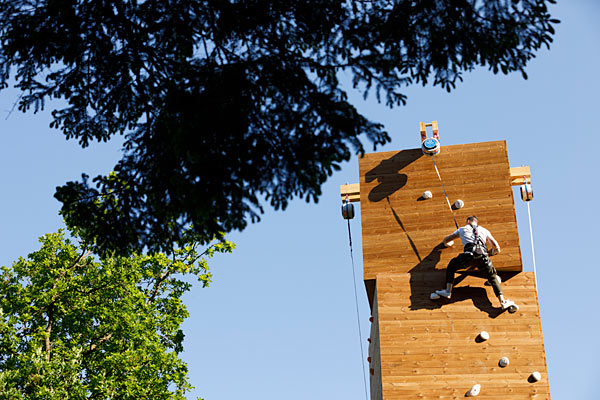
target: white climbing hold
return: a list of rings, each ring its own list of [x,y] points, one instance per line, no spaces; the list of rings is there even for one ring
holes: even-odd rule
[[[425,191],[424,193],[423,191],[422,198],[425,199],[430,199],[432,198],[432,194],[431,191]]]
[[[506,357],[502,357],[499,361],[499,366],[503,368],[509,365],[509,359]]]
[[[449,241],[445,243],[444,242],[445,247],[450,247],[454,245],[454,241]]]
[[[454,206],[457,209],[462,209],[460,208],[464,207],[464,203],[461,199],[455,201]]]
[[[479,392],[480,394],[481,387],[479,384],[475,384],[467,393],[466,396],[469,397],[473,397],[478,396]]]
[[[484,341],[488,340],[490,337],[489,333],[485,331],[481,331],[479,335],[480,338]]]
[[[539,381],[541,379],[541,375],[540,372],[536,371],[534,371],[530,376],[531,380],[533,380],[535,382]]]

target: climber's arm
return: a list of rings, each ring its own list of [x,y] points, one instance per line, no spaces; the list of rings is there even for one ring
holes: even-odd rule
[[[501,248],[500,248],[499,244],[489,231],[488,232],[487,242],[491,243],[492,245],[497,251],[499,253],[501,252]]]
[[[453,240],[454,240],[460,237],[459,236],[458,230],[456,231],[450,235],[446,236],[443,240],[443,244],[448,247],[454,245]]]

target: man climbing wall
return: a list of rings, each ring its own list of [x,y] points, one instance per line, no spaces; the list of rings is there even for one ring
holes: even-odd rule
[[[455,257],[449,262],[446,272],[446,289],[437,290],[431,294],[432,301],[441,297],[450,298],[453,286],[454,277],[457,270],[471,267],[475,267],[486,275],[489,283],[493,288],[494,292],[499,300],[503,310],[509,309],[510,312],[514,312],[519,308],[514,302],[504,298],[499,277],[490,259],[490,255],[499,254],[501,250],[498,243],[489,231],[483,227],[478,226],[478,220],[476,216],[469,216],[465,225],[443,239],[444,245],[449,247],[454,244],[454,240],[460,237],[464,248],[464,252]],[[492,244],[492,250],[488,251],[487,243]]]

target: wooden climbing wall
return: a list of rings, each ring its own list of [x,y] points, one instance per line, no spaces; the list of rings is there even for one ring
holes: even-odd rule
[[[484,399],[550,399],[544,348],[533,272],[523,272],[504,283],[503,288],[508,297],[518,303],[521,309],[516,313],[501,312],[491,288],[484,286],[481,278],[467,277],[454,289],[451,301],[433,302],[428,299],[432,288],[428,280],[406,274],[381,274],[377,276],[377,292],[376,307],[378,337],[371,342],[379,344],[378,349],[380,364],[374,367],[372,379],[380,383],[381,396],[371,398],[387,400],[416,398],[433,399],[464,398],[466,392],[475,384],[481,384],[481,393],[478,397]],[[533,371],[541,372],[542,380],[533,384],[527,380]],[[490,333],[490,339],[482,342],[476,339],[481,331]],[[508,357],[510,365],[502,369],[498,364],[501,357]]]
[[[550,399],[537,295],[533,273],[523,273],[506,145],[503,141],[443,147],[435,159],[451,203],[460,198],[466,205],[453,213],[462,227],[468,215],[477,215],[481,225],[489,229],[501,245],[503,252],[492,259],[497,269],[503,272],[503,289],[506,296],[521,306],[515,315],[500,311],[498,301],[483,279],[465,274],[458,275],[452,299],[433,301],[428,298],[431,292],[444,286],[444,271],[448,261],[462,251],[460,243],[449,249],[440,244],[441,240],[456,229],[430,156],[423,156],[420,149],[367,154],[360,159],[360,195],[362,226],[364,275],[373,317],[369,350],[372,399],[387,400],[410,398],[441,399],[462,398],[474,384],[481,384],[481,399]],[[483,329],[491,334],[489,341],[477,342],[477,336]],[[533,371],[541,372],[542,380],[534,383],[527,381]],[[508,367],[500,368],[498,361],[505,356],[511,361]],[[433,198],[428,200],[419,199],[425,190],[433,192]]]
[[[407,272],[413,269],[444,268],[457,251],[439,246],[444,236],[453,232],[456,228],[431,158],[422,154],[420,148],[395,152],[366,153],[359,162],[364,274],[364,280],[373,279],[376,274],[384,272]],[[466,206],[454,212],[459,225],[463,227],[467,216],[478,215],[479,224],[489,229],[501,245],[503,252],[494,259],[494,264],[499,271],[522,271],[522,266],[507,151],[505,141],[448,146],[444,146],[435,160],[451,203],[461,198]],[[421,196],[425,190],[432,191],[433,199],[423,200]]]

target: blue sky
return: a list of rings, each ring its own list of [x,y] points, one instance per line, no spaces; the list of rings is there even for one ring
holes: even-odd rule
[[[588,399],[597,398],[600,350],[597,338],[600,319],[596,304],[599,294],[598,259],[596,255],[598,180],[597,152],[600,81],[600,24],[600,6],[592,0],[564,1],[552,8],[554,17],[561,19],[551,51],[541,50],[528,67],[529,80],[523,80],[520,75],[494,75],[483,69],[474,70],[450,95],[438,87],[407,87],[408,105],[391,110],[371,98],[364,102],[360,94],[351,92],[352,102],[371,119],[384,123],[394,141],[380,150],[395,150],[419,147],[418,121],[438,120],[444,145],[494,140],[507,140],[510,164],[531,166],[535,200],[531,203],[536,249],[540,305],[551,392],[554,399]],[[196,288],[185,297],[192,316],[184,324],[186,335],[184,359],[189,363],[191,382],[197,388],[189,397],[201,396],[209,400],[237,399],[364,399],[362,371],[346,225],[340,215],[339,184],[358,182],[358,159],[354,157],[322,187],[324,194],[317,205],[296,199],[284,212],[268,210],[261,222],[228,237],[238,245],[234,254],[216,257],[211,264],[214,278],[209,289]],[[108,172],[121,155],[119,139],[81,150],[75,142],[67,142],[59,131],[49,129],[49,113],[33,114],[9,113],[18,94],[10,90],[0,93],[0,171],[3,190],[0,199],[3,227],[0,231],[0,264],[6,265],[37,248],[37,237],[62,227],[58,203],[53,197],[55,187],[86,172],[91,175]],[[523,260],[527,271],[532,269],[526,205],[519,200],[516,205]],[[359,215],[352,223],[355,257],[360,281],[362,264]],[[369,311],[363,285],[358,281],[363,338],[368,337]]]

